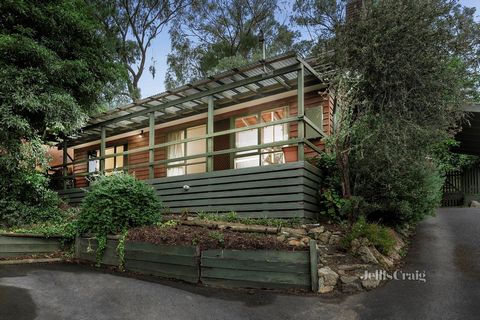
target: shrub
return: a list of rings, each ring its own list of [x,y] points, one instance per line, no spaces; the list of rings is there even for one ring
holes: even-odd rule
[[[388,228],[385,227],[376,223],[368,223],[365,217],[361,216],[352,226],[349,233],[344,237],[343,242],[344,247],[350,247],[351,241],[362,237],[367,238],[373,246],[383,254],[389,254],[392,250],[395,244],[395,240],[391,234]]]
[[[129,228],[154,224],[160,220],[161,203],[152,187],[141,181],[136,180],[134,177],[127,174],[116,174],[109,176],[105,176],[94,182],[91,188],[86,195],[82,204],[78,223],[80,233],[91,233],[97,236],[105,236],[108,234],[117,234],[122,233]]]
[[[0,190],[2,197],[0,200],[0,227],[8,228],[38,223],[57,222],[62,220],[64,214],[59,208],[61,201],[57,193],[48,189],[49,179],[43,174],[34,170],[19,170],[21,169],[10,172],[3,170],[5,176],[1,178],[0,185]]]

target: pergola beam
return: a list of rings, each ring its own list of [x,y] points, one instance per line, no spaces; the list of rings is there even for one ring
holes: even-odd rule
[[[144,115],[150,112],[161,110],[187,102],[209,96],[217,94],[221,92],[244,86],[267,79],[276,77],[276,76],[296,71],[300,68],[297,64],[279,69],[267,74],[263,74],[237,81],[196,93],[186,97],[177,99],[158,106],[154,106],[148,109],[137,111],[130,114],[87,126],[83,130],[85,131],[128,119],[135,117]]]

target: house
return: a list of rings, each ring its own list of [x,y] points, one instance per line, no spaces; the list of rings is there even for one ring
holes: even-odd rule
[[[328,85],[318,71],[314,60],[305,60],[293,54],[287,54],[229,71],[99,114],[76,134],[68,137],[61,143],[65,153],[73,151],[73,161],[66,156],[63,164],[62,186],[58,193],[72,204],[79,204],[93,178],[103,173],[107,175],[120,171],[128,172],[152,185],[170,212],[221,212],[236,211],[240,216],[263,217],[314,217],[318,211],[318,170],[307,161],[325,148],[322,138],[333,131],[333,100],[328,91]]]

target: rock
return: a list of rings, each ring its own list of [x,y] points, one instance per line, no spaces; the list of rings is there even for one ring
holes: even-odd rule
[[[281,236],[277,236],[276,239],[281,242],[284,242],[286,240],[286,236],[284,235],[279,235]]]
[[[341,241],[342,237],[338,235],[332,234],[330,237],[329,241],[327,242],[331,245],[338,245]]]
[[[376,249],[372,247],[362,246],[358,248],[357,253],[358,254],[359,254],[362,261],[366,263],[371,263],[378,264],[379,262],[373,252],[375,250],[376,252]]]
[[[302,241],[298,240],[294,239],[296,240],[290,240],[288,241],[288,245],[299,247],[304,247],[305,245]]]
[[[334,289],[334,287],[332,286],[321,286],[318,291],[318,292],[323,294],[324,293],[328,293],[333,291]]]
[[[345,276],[341,276],[340,278],[340,282],[341,280],[342,284],[346,284],[354,282],[360,279],[356,276],[347,275]]]
[[[339,277],[338,274],[329,267],[328,266],[319,269],[318,272],[319,277],[321,277],[323,281],[323,284],[327,286],[335,286],[337,283]]]
[[[362,286],[366,289],[373,289],[377,287],[378,287],[381,282],[381,280],[372,278],[374,279],[368,278],[370,279],[365,279],[361,281]]]
[[[318,239],[319,236],[325,231],[325,227],[323,226],[319,226],[321,227],[316,227],[311,229],[308,231],[308,235],[314,239]]]
[[[387,269],[393,268],[394,264],[393,260],[389,258],[382,255],[379,259],[380,264]]]
[[[310,240],[310,238],[308,237],[304,237],[299,241],[301,241],[306,245],[308,245]]]
[[[393,260],[400,260],[401,258],[401,257],[397,251],[393,251],[393,252],[389,254],[389,258],[391,258]]]
[[[288,233],[289,236],[294,237],[301,237],[306,235],[307,233],[305,229],[291,228],[285,228],[287,227],[281,229],[282,234],[283,232]]]
[[[353,239],[351,242],[351,250],[353,254],[357,253],[358,249],[361,245],[360,241],[357,239]]]
[[[362,290],[362,286],[359,278],[355,276],[341,276],[340,279],[342,284],[341,285],[342,292],[349,293],[354,293]]]
[[[331,232],[330,231],[326,231],[318,235],[318,240],[323,243],[326,244],[327,244],[330,238],[331,234]]]
[[[339,277],[337,273],[333,271],[330,267],[326,266],[328,267],[323,267],[318,270],[319,282],[319,288],[318,292],[321,293],[327,293],[333,291],[337,283]]]
[[[389,258],[380,253],[375,247],[369,247],[369,248],[371,252],[375,257],[377,261],[377,264],[379,264],[383,267],[387,269],[388,269],[392,268],[394,264],[392,259]]]
[[[343,264],[345,265],[339,265],[338,268],[340,270],[347,271],[351,271],[359,269],[364,269],[368,267],[370,265],[366,264],[355,264],[349,265]]]
[[[473,208],[480,208],[480,202],[475,200],[472,200],[470,204],[470,207]]]

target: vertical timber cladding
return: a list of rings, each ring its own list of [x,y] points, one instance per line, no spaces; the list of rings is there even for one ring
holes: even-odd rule
[[[148,181],[155,189],[165,205],[173,213],[190,212],[223,212],[236,211],[240,216],[257,217],[268,217],[287,218],[294,217],[307,218],[314,217],[318,211],[318,184],[319,180],[318,169],[306,162],[297,162],[285,164],[239,169],[235,169],[150,180]]]

